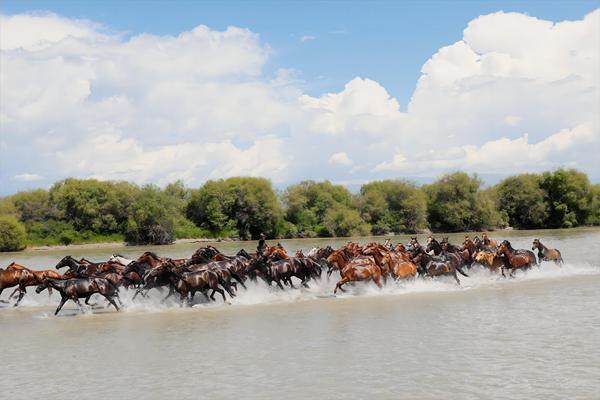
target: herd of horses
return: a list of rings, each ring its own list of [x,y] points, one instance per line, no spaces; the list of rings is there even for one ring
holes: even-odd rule
[[[538,250],[538,258],[531,250],[515,249],[507,239],[499,244],[485,233],[480,238],[466,236],[462,245],[451,244],[447,237],[439,241],[431,236],[422,245],[414,236],[406,246],[400,243],[394,246],[388,241],[384,244],[374,242],[362,245],[352,241],[337,249],[330,247],[314,248],[305,255],[300,249],[291,257],[280,244],[265,247],[252,254],[242,249],[234,256],[225,255],[213,246],[200,247],[189,259],[162,258],[152,252],[146,252],[134,260],[115,255],[105,262],[93,262],[83,258],[78,260],[68,255],[58,262],[54,270],[35,270],[13,262],[6,269],[0,269],[0,296],[5,288],[16,287],[8,300],[18,295],[15,306],[19,305],[29,287],[35,286],[36,293],[54,290],[60,294],[61,300],[55,312],[55,316],[69,299],[82,308],[81,299],[88,305],[93,294],[101,295],[117,310],[123,305],[119,296],[120,288],[134,291],[133,300],[138,296],[147,297],[150,290],[169,290],[164,300],[178,293],[181,303],[191,304],[196,293],[202,293],[207,301],[214,300],[218,292],[226,302],[226,294],[235,298],[238,285],[246,289],[246,281],[264,280],[269,286],[274,284],[280,289],[295,288],[292,278],[298,279],[302,287],[308,287],[310,281],[320,279],[324,271],[329,279],[334,273],[341,277],[335,286],[334,294],[346,284],[361,281],[372,281],[380,288],[390,279],[399,280],[412,279],[416,277],[431,278],[439,276],[452,276],[460,286],[459,274],[468,278],[467,270],[477,265],[502,274],[512,276],[516,270],[525,270],[544,261],[552,261],[560,265],[563,261],[560,251],[545,246],[537,238],[533,241],[532,250]],[[58,272],[65,267],[67,272]]]

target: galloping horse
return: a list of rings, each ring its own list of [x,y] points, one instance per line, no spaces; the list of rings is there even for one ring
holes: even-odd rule
[[[560,251],[556,249],[545,247],[547,246],[543,245],[539,239],[534,239],[533,243],[532,250],[538,249],[538,256],[540,263],[543,261],[554,261],[558,265],[562,264],[563,260]]]
[[[368,257],[369,258],[356,258],[346,265],[340,272],[341,280],[335,285],[334,294],[339,290],[344,291],[341,285],[354,281],[359,281],[372,280],[380,288],[382,287],[381,278],[381,270],[379,266],[377,266],[372,258]]]
[[[35,289],[38,294],[45,289],[52,288],[59,292],[61,296],[61,301],[54,314],[57,315],[65,303],[69,300],[74,301],[82,310],[82,306],[79,299],[85,297],[87,305],[91,296],[97,293],[105,297],[108,302],[114,306],[118,312],[119,308],[113,298],[117,298],[120,302],[117,288],[105,279],[99,278],[87,278],[59,280],[47,278]]]
[[[460,285],[460,281],[457,275],[457,271],[463,275],[468,277],[468,275],[463,272],[451,261],[442,257],[438,257],[432,256],[422,250],[411,260],[417,265],[420,266],[419,271],[422,275],[431,277],[443,275],[449,275],[454,277],[458,285]]]
[[[511,270],[510,275],[512,277],[516,269],[528,269],[533,265],[537,265],[535,255],[532,251],[526,250],[517,250],[513,249],[509,241],[505,240],[499,246],[496,255],[504,255],[507,265],[502,267],[502,275],[506,276],[504,271],[507,267]]]
[[[26,293],[26,288],[30,286],[38,286],[45,278],[63,279],[63,276],[59,273],[53,270],[33,270],[19,264],[12,262],[7,268],[11,268],[17,270],[26,271],[26,273],[21,274],[19,281],[19,285],[9,297],[9,301],[18,291],[19,293],[18,299],[14,305],[15,307],[19,305]],[[51,289],[49,289],[49,295],[51,295]]]
[[[386,264],[391,273],[395,280],[406,279],[415,277],[417,272],[417,266],[410,260],[405,258],[404,254],[398,254],[393,252],[389,252],[382,258],[382,263]]]

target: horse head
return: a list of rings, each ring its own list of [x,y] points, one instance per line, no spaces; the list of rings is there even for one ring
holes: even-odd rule
[[[64,267],[68,267],[71,270],[76,270],[79,268],[79,264],[72,256],[68,255],[64,257],[56,264],[55,268],[58,270]]]

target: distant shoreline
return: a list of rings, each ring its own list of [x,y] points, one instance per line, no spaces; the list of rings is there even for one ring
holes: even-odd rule
[[[123,241],[87,243],[64,245],[43,245],[29,246],[25,249],[15,252],[0,252],[0,254],[15,253],[22,253],[28,251],[36,251],[73,250],[98,249],[104,248],[119,247],[125,248],[130,247],[167,246],[182,244],[197,243],[214,244],[226,242],[253,242],[253,240],[243,240],[236,238],[184,238],[176,239],[173,243],[166,245],[129,245]],[[306,238],[292,238],[286,239],[282,238],[274,239],[267,239],[272,242],[287,240],[337,240],[343,239],[354,240],[367,237],[378,238],[384,238],[398,236],[409,236],[413,235],[417,236],[428,235],[440,236],[463,233],[472,235],[482,233],[479,231],[466,231],[462,232],[421,232],[413,234],[407,233],[400,233],[392,235],[373,235],[350,237],[328,237]],[[495,230],[489,230],[486,232],[494,232],[493,236],[501,236],[501,232],[506,232],[508,231],[525,233],[529,231],[559,231],[566,230],[570,231],[585,230],[595,230],[600,228],[596,226],[582,226],[571,228],[561,228],[519,229],[507,228]]]

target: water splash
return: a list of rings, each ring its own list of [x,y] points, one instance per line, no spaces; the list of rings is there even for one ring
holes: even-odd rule
[[[334,274],[329,280],[324,274],[322,280],[310,282],[310,288],[303,288],[298,285],[296,289],[287,288],[283,291],[274,286],[270,287],[263,282],[247,282],[248,288],[238,290],[236,297],[228,298],[225,304],[217,293],[215,302],[206,302],[201,294],[197,294],[194,306],[190,309],[218,309],[222,307],[244,307],[260,305],[295,303],[307,301],[317,301],[323,298],[338,298],[342,299],[383,296],[403,296],[419,293],[452,292],[474,290],[496,289],[524,282],[537,282],[544,285],[544,281],[565,279],[571,277],[600,274],[600,267],[589,264],[566,264],[561,267],[546,262],[542,267],[534,267],[528,271],[518,271],[513,278],[506,278],[482,268],[475,267],[468,271],[469,277],[461,277],[461,286],[457,285],[452,277],[441,277],[433,279],[415,279],[397,282],[390,279],[382,289],[378,289],[372,282],[354,284],[345,286],[346,291],[333,296],[333,290],[339,277]],[[132,299],[134,292],[122,290],[120,296],[124,306],[122,310],[127,313],[170,312],[177,310],[191,310],[181,306],[176,295],[165,301],[166,291],[162,293],[156,290],[151,291],[147,297]],[[36,294],[31,289],[23,300],[20,307],[36,307],[45,309],[36,317],[45,318],[53,316],[53,312],[46,309],[58,306],[60,296],[54,292],[50,297],[46,293]],[[95,315],[106,302],[101,296],[94,296],[90,302],[97,303],[97,307],[85,307],[82,314],[73,303],[68,303],[66,312],[87,316]],[[12,305],[2,304],[0,312],[13,309]]]

